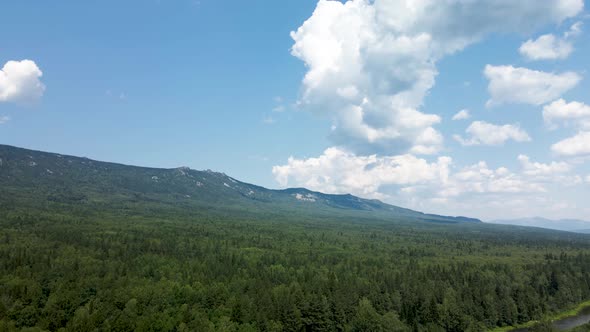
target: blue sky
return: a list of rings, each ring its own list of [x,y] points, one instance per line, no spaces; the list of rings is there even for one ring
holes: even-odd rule
[[[406,1],[387,0],[338,2],[302,0],[267,1],[149,0],[84,2],[10,1],[4,4],[0,33],[0,67],[10,62],[14,65],[0,74],[0,143],[129,164],[163,167],[185,166],[223,171],[239,179],[269,187],[302,186],[325,192],[351,193],[425,211],[489,218],[531,216],[590,218],[590,210],[584,197],[590,195],[589,138],[590,122],[587,72],[590,44],[586,25],[587,15],[581,0],[523,1],[514,5],[511,1],[482,2],[458,11],[459,1],[425,1],[427,8],[413,8]],[[462,108],[469,111],[469,119],[451,120]]]
[[[313,9],[314,3],[298,1],[284,2],[271,9],[267,1],[230,3],[207,1],[178,1],[117,1],[83,4],[76,1],[49,3],[37,1],[14,1],[4,5],[3,30],[0,64],[10,60],[32,59],[43,72],[42,80],[47,88],[43,97],[33,106],[24,107],[10,103],[0,103],[0,112],[12,119],[1,127],[0,140],[4,143],[127,163],[167,167],[186,165],[196,168],[213,168],[250,181],[273,184],[270,158],[277,162],[290,154],[303,152],[298,132],[318,125],[305,114],[291,114],[293,130],[286,130],[287,122],[274,126],[264,125],[263,120],[275,106],[274,97],[282,96],[288,104],[296,99],[303,66],[288,53],[291,42],[289,34]]]

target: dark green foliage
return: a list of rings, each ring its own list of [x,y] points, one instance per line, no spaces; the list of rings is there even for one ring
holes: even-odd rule
[[[478,331],[489,327],[526,322],[590,298],[590,245],[586,239],[547,232],[538,233],[476,225],[454,225],[413,228],[402,225],[369,225],[330,220],[304,222],[286,218],[281,221],[235,221],[198,216],[174,219],[116,217],[103,211],[103,217],[78,215],[54,209],[47,211],[0,212],[0,320],[17,328],[35,326],[49,330],[87,331],[91,326],[107,330],[193,330],[334,331],[342,330],[371,331]]]
[[[0,172],[3,183],[0,198],[0,331],[24,330],[109,331],[479,331],[541,318],[548,313],[562,310],[590,298],[590,237],[582,235],[477,223],[444,224],[378,217],[354,218],[347,214],[319,217],[320,212],[304,213],[296,209],[285,212],[244,208],[222,211],[184,202],[182,197],[176,199],[169,186],[160,189],[167,194],[134,194],[112,189],[113,175],[99,195],[96,182],[88,183],[83,176],[59,190],[47,184],[36,191],[31,184],[44,181],[32,176],[27,183],[26,169],[16,168]],[[129,186],[148,191],[138,183],[125,183]],[[46,190],[54,191],[56,199],[49,199]]]

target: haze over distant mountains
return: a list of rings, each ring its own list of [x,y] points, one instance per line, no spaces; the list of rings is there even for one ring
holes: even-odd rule
[[[488,223],[513,225],[534,227],[538,227],[550,229],[574,232],[583,233],[590,233],[590,222],[582,220],[574,219],[564,219],[556,220],[548,219],[540,217],[534,217],[530,218],[526,218],[503,220],[496,220],[488,221]]]

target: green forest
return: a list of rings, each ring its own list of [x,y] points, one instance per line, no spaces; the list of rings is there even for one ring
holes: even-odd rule
[[[157,217],[141,213],[124,215],[96,209],[60,209],[48,204],[46,211],[13,208],[0,211],[0,331],[51,331],[434,331],[480,331],[542,318],[546,315],[569,307],[590,298],[590,239],[582,235],[509,227],[458,224],[392,223],[287,217],[282,220],[250,220],[237,215],[232,218],[174,213]]]

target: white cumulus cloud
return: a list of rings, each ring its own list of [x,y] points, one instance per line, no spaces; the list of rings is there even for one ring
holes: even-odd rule
[[[522,103],[536,105],[541,105],[554,100],[560,97],[564,93],[576,86],[581,81],[581,76],[573,72],[566,72],[559,74],[533,70],[521,67],[505,66],[498,66],[486,65],[484,74],[489,81],[488,90],[491,96],[487,106],[493,106],[508,103]]]
[[[320,0],[313,14],[304,24],[291,34],[295,42],[291,53],[304,62],[308,70],[304,78],[299,107],[330,117],[335,122],[330,137],[334,143],[360,153],[369,154],[373,153],[386,154],[411,152],[416,153],[433,153],[441,149],[443,138],[433,127],[442,120],[439,116],[421,111],[424,97],[434,85],[437,73],[436,62],[446,55],[456,52],[494,32],[531,32],[537,27],[560,22],[579,13],[583,8],[583,0],[513,1],[506,0],[490,1],[426,0],[422,1],[378,0],[353,0],[345,2]]]
[[[28,60],[20,61],[8,61],[0,71],[0,102],[32,103],[42,97],[45,90],[45,86],[40,80],[43,74],[34,61]]]
[[[506,167],[492,167],[484,161],[462,167],[455,164],[450,157],[440,157],[431,161],[406,154],[392,157],[368,156],[361,156],[339,148],[328,148],[320,157],[299,159],[291,157],[286,164],[273,167],[273,173],[278,183],[283,187],[306,187],[320,192],[339,194],[351,193],[363,197],[382,199],[387,202],[425,211],[430,211],[439,213],[475,215],[480,212],[498,217],[498,208],[506,208],[500,214],[509,211],[516,213],[551,212],[546,210],[552,203],[551,194],[553,190],[583,183],[584,177],[570,174],[574,166],[564,162],[540,163],[532,160],[527,156],[519,155],[520,168],[512,171]]]
[[[522,142],[531,141],[531,139],[527,132],[520,128],[520,126],[515,124],[497,125],[481,121],[475,121],[465,130],[470,136],[467,138],[463,138],[458,135],[454,135],[455,140],[465,146],[484,145],[501,145],[509,140],[513,140],[517,142]]]
[[[471,118],[471,116],[470,111],[466,109],[463,109],[458,112],[452,117],[452,120],[465,120]]]
[[[443,197],[457,197],[466,194],[486,194],[543,192],[547,190],[541,184],[529,181],[522,175],[512,172],[505,167],[490,168],[486,162],[481,161],[475,164],[462,168],[451,175],[449,181],[438,189],[438,196]]]
[[[574,50],[572,39],[581,33],[582,22],[574,23],[569,30],[564,33],[563,37],[557,36],[553,34],[546,34],[539,37],[535,40],[530,39],[523,43],[519,49],[520,54],[530,60],[545,60],[566,59]]]
[[[454,165],[450,157],[433,158],[416,156],[440,152],[443,146],[443,137],[437,129],[442,117],[424,108],[424,100],[436,83],[438,61],[494,33],[531,34],[541,27],[562,22],[583,12],[584,0],[511,1],[457,0],[362,0],[334,1],[320,0],[313,14],[291,35],[294,41],[291,53],[305,64],[306,70],[297,107],[332,120],[330,139],[334,145],[317,157],[299,159],[292,156],[285,164],[273,167],[273,173],[280,186],[302,186],[329,193],[351,193],[364,197],[380,198],[392,203],[429,211],[461,211],[466,214],[476,205],[495,213],[505,206],[528,208],[550,205],[545,199],[530,200],[548,192],[555,178],[547,174],[547,168],[562,176],[559,163],[538,163],[528,160],[520,171],[512,171],[505,167],[491,167],[484,161],[464,167]],[[509,73],[494,72],[499,67],[489,66],[494,82],[489,88],[494,103],[522,102],[540,105],[555,100],[578,83],[580,76],[574,73],[547,73],[505,66]],[[500,126],[480,122],[472,127],[465,140],[477,144],[500,145],[508,140],[527,141],[531,138],[517,125]],[[484,131],[494,130],[492,138],[484,137]],[[507,74],[497,78],[492,74]]]
[[[563,140],[556,143],[552,145],[551,150],[555,153],[562,156],[579,156],[590,155],[590,131],[580,131],[574,136]]]
[[[565,59],[573,52],[573,46],[571,42],[551,34],[547,34],[541,36],[535,40],[529,40],[522,44],[519,51],[522,55],[531,60]]]
[[[338,148],[328,148],[318,158],[300,159],[290,157],[286,165],[274,166],[272,171],[278,183],[282,186],[296,185],[319,191],[333,193],[353,193],[365,197],[381,198],[385,196],[379,190],[381,186],[392,185],[406,185],[423,183],[446,177],[451,159],[447,157],[439,157],[436,162],[430,163],[424,159],[418,158],[409,154],[387,157],[380,157],[376,155],[364,156],[358,156],[351,152]]]
[[[574,101],[569,103],[562,99],[559,99],[550,104],[544,106],[543,111],[543,117],[545,122],[550,128],[554,129],[560,124],[570,125],[590,129],[590,106],[583,103]]]
[[[11,118],[9,116],[3,115],[1,116],[0,117],[0,124],[3,124],[11,120]]]
[[[565,162],[552,162],[547,164],[536,162],[532,162],[528,156],[524,155],[519,155],[518,158],[520,162],[523,169],[523,173],[526,175],[535,176],[549,176],[561,173],[567,173],[572,169],[571,165]]]
[[[568,164],[555,162],[548,164],[533,162],[526,156],[522,155],[518,158],[522,166],[522,172],[516,174],[505,167],[491,168],[483,161],[461,168],[454,167],[452,159],[445,156],[431,161],[408,154],[390,157],[380,157],[376,155],[362,156],[337,148],[328,148],[320,157],[304,159],[289,158],[287,164],[273,167],[273,173],[278,183],[284,187],[302,186],[317,191],[341,194],[350,193],[365,197],[379,198],[389,200],[398,195],[410,195],[427,200],[447,200],[468,194],[531,193],[547,192],[543,184],[571,170]]]

